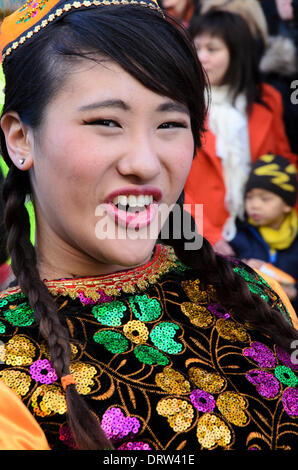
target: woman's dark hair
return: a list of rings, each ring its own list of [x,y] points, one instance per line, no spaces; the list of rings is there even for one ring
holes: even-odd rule
[[[247,23],[240,15],[226,11],[218,10],[214,9],[203,15],[197,16],[193,19],[188,31],[192,39],[203,34],[207,34],[222,39],[229,51],[230,55],[230,61],[228,69],[223,79],[223,84],[230,86],[232,100],[234,101],[240,93],[244,93],[247,99],[248,107],[249,112],[253,103],[261,101],[260,77],[258,64],[259,60],[255,41]]]
[[[83,59],[99,61],[104,57],[108,57],[115,61],[146,87],[157,93],[168,97],[185,105],[190,113],[192,129],[196,146],[200,144],[200,136],[205,116],[205,103],[204,98],[205,76],[198,60],[193,46],[179,26],[166,21],[160,14],[147,8],[128,5],[129,6],[106,6],[73,11],[58,21],[48,26],[31,40],[26,42],[4,61],[3,68],[6,80],[5,101],[2,114],[12,110],[17,112],[23,123],[35,131],[42,125],[47,104],[64,84],[72,70],[71,65]],[[59,377],[69,374],[70,358],[70,341],[67,329],[60,322],[56,305],[39,275],[35,250],[30,241],[30,227],[25,202],[26,195],[31,193],[31,186],[28,172],[21,171],[11,162],[6,146],[5,137],[1,129],[0,135],[1,139],[2,154],[10,167],[4,187],[4,199],[6,203],[6,212],[5,219],[8,232],[8,249],[11,256],[12,267],[16,280],[32,307],[42,335],[48,342],[52,363]],[[68,420],[75,440],[79,449],[101,449],[112,446],[100,427],[98,421],[88,409],[82,397],[78,394],[74,385],[69,385],[66,390],[67,410]]]
[[[26,43],[4,61],[4,70],[6,78],[5,100],[3,114],[11,110],[17,112],[24,123],[34,129],[41,125],[46,106],[67,78],[70,71],[69,64],[84,57],[93,60],[99,60],[98,52],[113,59],[150,90],[169,97],[186,105],[190,112],[194,141],[198,146],[205,117],[204,91],[205,77],[193,47],[182,31],[156,13],[143,8],[128,6],[111,6],[81,11],[75,11],[45,29],[31,41]],[[60,321],[55,302],[39,276],[35,250],[30,241],[30,225],[25,203],[26,196],[31,190],[28,173],[21,171],[11,163],[2,129],[0,133],[3,156],[10,167],[4,188],[4,197],[6,204],[6,222],[8,233],[8,247],[12,262],[12,267],[18,283],[33,309],[41,334],[47,341],[50,352],[51,361],[59,377],[70,373],[70,340],[68,330]],[[173,232],[168,242],[174,249],[179,259],[189,266],[200,270],[205,280],[215,286],[218,302],[234,311],[236,320],[253,326],[272,337],[276,344],[289,349],[290,341],[298,337],[297,333],[278,313],[249,291],[244,280],[237,276],[228,261],[216,255],[206,239],[201,250],[185,251],[184,239],[175,239]],[[102,449],[113,446],[106,437],[98,422],[76,390],[75,385],[69,385],[66,390],[68,420],[75,440],[79,449]]]

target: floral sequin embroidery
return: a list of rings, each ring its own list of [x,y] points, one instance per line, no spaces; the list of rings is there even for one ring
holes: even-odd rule
[[[140,428],[140,424],[139,420],[135,417],[130,416],[126,417],[125,416],[120,408],[116,407],[112,407],[105,412],[102,418],[101,422],[101,426],[105,433],[109,439],[121,439],[132,434],[133,435],[137,434]]]
[[[214,448],[218,446],[225,447],[231,443],[232,437],[231,431],[224,421],[220,418],[213,414],[206,413],[206,414],[199,418],[197,426],[197,437],[199,442],[203,448],[210,449]]]
[[[158,402],[157,407],[157,412],[162,416],[167,418],[170,426],[176,432],[183,432],[187,430],[191,426],[194,416],[194,412],[192,406],[186,400],[182,400],[177,398],[164,398]]]
[[[173,369],[169,367],[165,367],[163,372],[156,375],[155,380],[156,383],[160,388],[168,393],[177,394],[188,394],[190,391],[190,383],[185,379],[183,375]]]
[[[20,397],[26,396],[30,389],[31,379],[29,375],[25,372],[18,370],[13,370],[7,369],[9,370],[4,370],[0,372],[0,379]]]
[[[246,375],[247,380],[256,386],[258,393],[262,396],[268,399],[276,399],[282,392],[282,401],[286,412],[291,416],[295,416],[295,413],[298,408],[298,394],[294,388],[298,382],[297,376],[289,365],[294,366],[291,362],[289,354],[285,352],[282,348],[276,347],[277,357],[285,364],[281,365],[277,365],[277,360],[272,351],[261,343],[257,342],[253,342],[251,347],[244,350],[243,352],[244,356],[249,356],[261,367],[268,367],[274,369],[273,373],[265,372],[267,371],[257,369],[249,371]],[[283,390],[283,385],[291,388]]]
[[[29,326],[33,324],[35,320],[34,319],[34,313],[27,303],[23,303],[19,305],[14,305],[10,306],[10,308],[3,313],[4,318],[12,324],[16,326]]]
[[[76,386],[77,392],[83,395],[86,395],[92,392],[92,388],[95,384],[94,378],[97,373],[97,368],[92,365],[87,363],[79,362],[75,362],[70,364],[70,372],[73,376],[76,382]]]
[[[31,405],[35,414],[38,416],[43,417],[49,416],[57,413],[62,415],[66,413],[67,409],[65,395],[61,387],[57,385],[53,384],[43,384],[36,389],[33,394],[32,397]]]
[[[42,360],[38,360],[33,363],[30,367],[30,374],[32,378],[41,383],[45,384],[49,384],[58,380],[58,377],[56,373],[49,360],[48,359],[44,359]]]
[[[4,357],[1,358],[7,365],[18,366],[24,366],[33,364],[33,359],[36,353],[36,348],[29,339],[24,336],[20,335],[14,335],[4,346]]]

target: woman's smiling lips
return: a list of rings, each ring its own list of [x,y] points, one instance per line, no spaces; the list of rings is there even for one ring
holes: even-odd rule
[[[118,189],[109,194],[105,200],[103,205],[107,212],[118,225],[128,228],[135,229],[140,229],[149,225],[150,225],[155,218],[158,210],[159,201],[162,199],[162,191],[155,187],[144,186],[142,187],[127,187]]]

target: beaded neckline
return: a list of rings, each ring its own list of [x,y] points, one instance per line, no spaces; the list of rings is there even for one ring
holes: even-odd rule
[[[68,296],[73,299],[78,298],[85,304],[92,303],[99,301],[105,301],[107,296],[119,296],[123,293],[133,293],[144,290],[151,285],[156,284],[161,276],[174,269],[183,270],[187,269],[177,258],[172,248],[158,244],[155,247],[153,256],[149,262],[144,265],[135,268],[106,275],[71,279],[51,280],[44,280],[45,284],[53,296]],[[21,292],[19,287],[10,288],[0,293],[0,298]]]

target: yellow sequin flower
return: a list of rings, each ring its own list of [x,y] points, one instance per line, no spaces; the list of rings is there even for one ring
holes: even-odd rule
[[[24,336],[20,335],[15,335],[5,344],[5,348],[4,361],[7,365],[17,366],[21,366],[30,365],[33,363],[33,359],[36,353],[36,348],[29,339]]]
[[[58,413],[59,414],[65,414],[67,409],[65,395],[61,387],[57,385],[50,384],[40,386],[36,389],[32,396],[32,400],[31,405],[33,408],[35,414],[41,417],[49,416],[49,415]]]
[[[232,320],[223,319],[219,319],[216,323],[216,328],[218,332],[219,335],[225,339],[234,342],[238,341],[243,342],[249,342],[250,340],[250,336],[244,327],[237,323]]]
[[[225,392],[220,394],[218,398],[216,403],[217,407],[221,413],[227,420],[235,425],[240,426],[246,426],[248,422],[248,418],[244,410],[248,408],[248,404],[245,398],[238,394],[234,392]]]
[[[155,380],[156,384],[161,388],[168,393],[175,394],[184,394],[189,393],[191,388],[189,382],[185,379],[183,375],[173,369],[169,367],[165,367],[163,372],[156,375]]]
[[[163,398],[157,405],[157,412],[162,416],[167,418],[170,425],[172,429],[176,432],[183,432],[188,429],[191,425],[193,420],[194,415],[194,411],[192,405],[185,400],[174,398]]]
[[[24,372],[17,370],[8,370],[0,371],[0,379],[20,397],[22,397],[26,395],[30,389],[31,379],[30,375],[29,375]]]
[[[217,373],[210,373],[200,368],[194,367],[189,369],[189,376],[191,380],[198,388],[210,393],[219,393],[225,388],[226,384],[226,380]]]
[[[215,300],[215,289],[210,285],[207,286],[206,290],[202,290],[200,284],[200,279],[193,280],[195,281],[190,280],[182,282],[182,286],[187,295],[192,302],[201,303],[208,303],[212,297],[214,302]]]
[[[91,390],[95,383],[93,378],[97,373],[97,369],[93,366],[87,363],[76,362],[70,364],[70,371],[74,378],[76,382],[76,388],[78,393],[84,395],[91,393]]]
[[[232,435],[230,430],[223,420],[215,415],[210,413],[205,413],[199,420],[197,426],[197,437],[199,442],[203,448],[209,449],[214,448],[218,446],[225,447],[231,443]]]
[[[208,328],[214,321],[214,317],[206,307],[189,302],[185,302],[181,304],[181,309],[184,314],[189,318],[192,324],[201,328]]]
[[[125,324],[123,328],[123,331],[126,337],[131,341],[136,344],[145,344],[149,336],[149,332],[148,329],[145,324],[138,320],[132,320]]]

